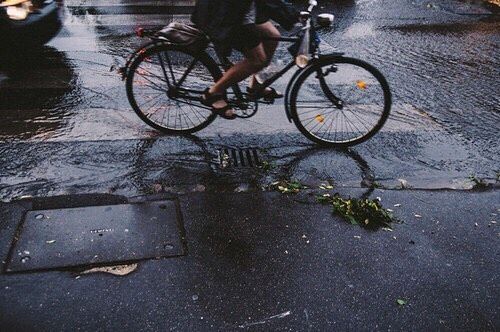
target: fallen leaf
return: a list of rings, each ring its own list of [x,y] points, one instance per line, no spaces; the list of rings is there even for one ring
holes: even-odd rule
[[[46,241],[47,244],[51,244],[56,242],[56,240],[50,240]]]
[[[406,301],[402,299],[397,299],[397,301],[395,301],[399,304],[397,305],[403,306],[407,304],[407,301]]]
[[[417,218],[422,218],[422,216],[418,214],[413,215]]]
[[[83,271],[79,274],[85,274],[101,272],[112,274],[118,276],[123,276],[127,275],[131,273],[137,269],[138,265],[137,263],[132,263],[134,264],[126,265],[106,266],[102,267],[98,267]]]
[[[365,90],[367,86],[366,82],[361,80],[359,80],[356,82],[356,86],[360,89]]]
[[[398,203],[399,204],[394,204],[394,207],[399,207],[402,205]]]

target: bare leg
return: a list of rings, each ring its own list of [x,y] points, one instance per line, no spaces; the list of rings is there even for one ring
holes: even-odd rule
[[[277,28],[269,21],[264,23],[256,26],[257,28],[263,36],[270,38],[279,38],[281,35]],[[273,57],[279,42],[276,40],[264,40],[263,45],[266,57],[266,63],[270,63]],[[251,89],[258,83],[254,74],[249,85]]]
[[[218,93],[222,93],[228,89],[231,86],[241,81],[265,67],[267,62],[265,50],[262,43],[252,50],[245,52],[245,59],[237,63],[227,70],[219,80],[210,88],[209,93],[213,94]],[[219,101],[213,104],[216,108],[220,108],[226,106],[226,101]],[[230,116],[235,112],[232,110],[226,111],[226,115]]]

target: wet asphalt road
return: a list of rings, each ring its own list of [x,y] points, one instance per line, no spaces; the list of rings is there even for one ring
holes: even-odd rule
[[[7,201],[23,195],[49,195],[76,192],[110,192],[131,195],[158,191],[185,190],[201,184],[210,190],[231,189],[242,183],[260,186],[277,177],[292,176],[300,180],[332,180],[344,186],[360,186],[364,173],[371,173],[372,183],[388,188],[403,186],[417,188],[471,188],[470,175],[495,185],[499,175],[499,51],[498,17],[481,6],[452,1],[437,4],[427,1],[342,1],[318,9],[337,14],[336,31],[322,34],[325,42],[348,55],[364,59],[378,67],[386,76],[393,92],[394,102],[390,120],[378,135],[346,154],[333,151],[314,151],[314,145],[300,135],[294,125],[287,121],[280,103],[262,109],[254,118],[230,122],[220,119],[191,138],[174,138],[161,135],[141,122],[131,110],[126,98],[124,84],[112,68],[123,64],[130,52],[143,42],[132,34],[137,26],[160,27],[173,20],[186,20],[186,14],[170,15],[166,7],[106,6],[99,2],[68,1],[69,10],[64,30],[39,53],[32,53],[28,59],[3,62],[0,77],[2,121],[0,125],[0,199]],[[255,147],[265,160],[277,166],[270,172],[223,175],[218,181],[217,150],[222,147]],[[286,58],[286,48],[278,50],[277,58]],[[279,89],[285,89],[286,78],[276,84]],[[157,7],[160,15],[151,11]]]

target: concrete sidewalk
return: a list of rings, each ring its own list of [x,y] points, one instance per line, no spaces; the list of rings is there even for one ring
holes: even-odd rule
[[[394,231],[368,231],[350,224],[331,214],[330,208],[316,203],[312,191],[290,196],[272,192],[228,194],[206,193],[190,194],[179,197],[187,250],[187,255],[173,258],[140,261],[134,272],[122,277],[101,273],[81,274],[76,270],[0,274],[0,329],[5,330],[96,330],[126,329],[131,330],[322,330],[496,330],[500,325],[498,289],[499,256],[498,241],[500,233],[495,223],[500,207],[500,194],[496,192],[374,190],[370,197],[380,197],[384,206],[391,209],[403,223],[394,225]],[[112,196],[91,196],[72,196],[67,199],[38,199],[0,205],[1,224],[0,239],[1,254],[5,258],[21,216],[35,204],[39,208],[56,208],[80,205],[103,205],[164,199],[162,195],[129,199]],[[342,189],[341,195],[357,197],[368,193],[363,189]]]

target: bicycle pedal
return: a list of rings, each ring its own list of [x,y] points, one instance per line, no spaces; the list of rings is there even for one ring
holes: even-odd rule
[[[276,99],[277,98],[264,98],[260,100],[260,103],[268,105],[270,105],[274,104],[274,103]]]

